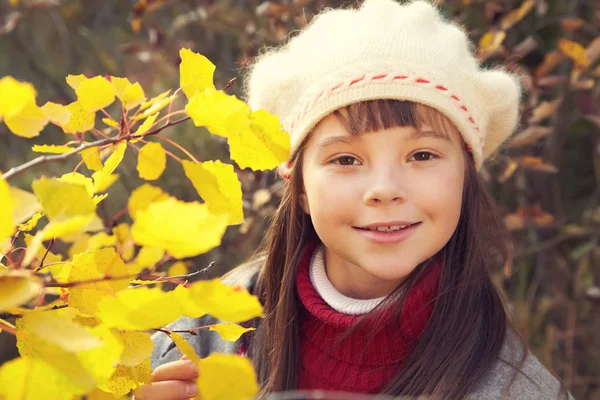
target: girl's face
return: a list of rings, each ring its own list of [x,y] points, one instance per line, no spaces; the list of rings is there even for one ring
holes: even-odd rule
[[[313,131],[303,156],[302,171],[305,191],[301,197],[301,206],[310,217],[318,235],[326,247],[327,274],[334,287],[344,295],[360,299],[381,297],[389,294],[421,263],[434,255],[444,247],[454,233],[460,217],[465,166],[462,140],[457,132],[435,132],[428,128],[398,127],[352,136],[332,113],[322,120]],[[379,232],[369,229],[378,226],[392,228],[394,232]],[[398,225],[416,224],[398,231]]]

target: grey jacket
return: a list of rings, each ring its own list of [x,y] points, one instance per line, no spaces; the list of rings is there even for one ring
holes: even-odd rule
[[[530,400],[574,399],[567,391],[560,392],[560,383],[538,360],[533,354],[529,353],[520,372],[516,375],[515,380],[508,392],[503,396],[503,391],[509,384],[514,374],[515,369],[512,365],[517,366],[523,353],[515,337],[508,334],[498,360],[470,393],[467,399],[517,399]],[[236,342],[228,342],[221,339],[218,333],[205,330],[199,330],[196,336],[186,335],[186,338],[202,359],[213,352],[238,354],[242,338]],[[180,359],[181,354],[172,341],[163,332],[158,332],[151,336],[155,345],[151,360],[152,370],[162,364]],[[255,267],[238,269],[222,278],[223,282],[230,284],[238,284],[247,288],[251,293],[259,266]],[[167,327],[173,330],[184,330],[224,322],[207,315],[194,319],[183,317]]]

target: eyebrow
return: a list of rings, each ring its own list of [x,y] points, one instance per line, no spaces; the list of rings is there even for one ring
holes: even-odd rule
[[[408,140],[417,140],[425,138],[430,138],[432,139],[445,141],[451,143],[452,141],[449,135],[442,133],[434,131],[426,130],[415,130],[409,136]],[[360,141],[362,134],[357,136],[336,136],[328,137],[322,140],[319,144],[319,148],[325,148],[332,145],[337,144],[345,144],[349,145],[357,141]]]

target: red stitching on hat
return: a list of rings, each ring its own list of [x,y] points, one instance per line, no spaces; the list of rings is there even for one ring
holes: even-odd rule
[[[465,144],[465,149],[469,152],[473,151],[472,150],[471,146],[470,146],[467,144]]]
[[[441,85],[437,85],[435,88],[439,90],[445,91],[449,90],[447,88]]]
[[[350,86],[354,85],[354,84],[359,82],[365,79],[365,75],[362,76],[362,77],[355,79],[354,80],[350,82]]]
[[[469,117],[468,121],[472,123],[473,124],[475,124],[475,122],[472,116],[470,117]]]
[[[384,74],[383,74],[375,76],[371,79],[375,80],[382,79],[388,76],[390,74],[388,73]]]
[[[418,83],[430,83],[430,81],[426,79],[422,78],[417,78],[415,82]]]
[[[478,132],[480,132],[480,128],[479,127],[475,127],[475,130]]]
[[[460,108],[466,112],[468,112],[468,110],[466,106],[462,105]]]
[[[460,100],[456,95],[451,95],[451,98],[457,101],[461,101]]]
[[[394,80],[397,79],[406,79],[409,77],[405,75],[396,75],[398,76],[394,76],[393,80],[394,78]]]
[[[340,88],[343,84],[343,82],[340,82],[340,83],[336,85],[330,89],[329,88],[329,92],[332,92]]]

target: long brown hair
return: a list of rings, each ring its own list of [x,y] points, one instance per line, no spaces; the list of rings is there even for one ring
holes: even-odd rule
[[[475,169],[472,157],[465,149],[466,164],[461,214],[456,230],[446,245],[435,257],[440,257],[441,273],[439,288],[430,321],[405,365],[383,390],[383,394],[416,396],[425,395],[440,399],[458,399],[464,397],[485,374],[498,357],[510,325],[500,293],[491,280],[489,268],[495,264],[502,264],[509,259],[508,245],[510,238],[492,198],[488,194]],[[310,134],[293,158],[294,165],[280,204],[273,217],[264,242],[266,257],[257,277],[254,293],[260,297],[266,314],[254,334],[248,352],[256,369],[260,386],[259,398],[269,393],[296,389],[299,372],[299,325],[297,310],[301,306],[295,290],[295,279],[299,261],[307,244],[318,238],[309,216],[305,214],[300,206],[300,196],[303,192],[302,159]],[[353,104],[335,112],[350,134],[355,135],[398,126],[413,126],[418,128],[426,124],[440,132],[448,132],[455,127],[446,117],[432,108],[406,101],[392,100],[373,100]],[[418,266],[397,289],[388,296],[380,306],[396,304],[395,312],[398,318],[408,291],[429,264],[425,262]],[[351,330],[356,328],[366,319],[365,315]]]

